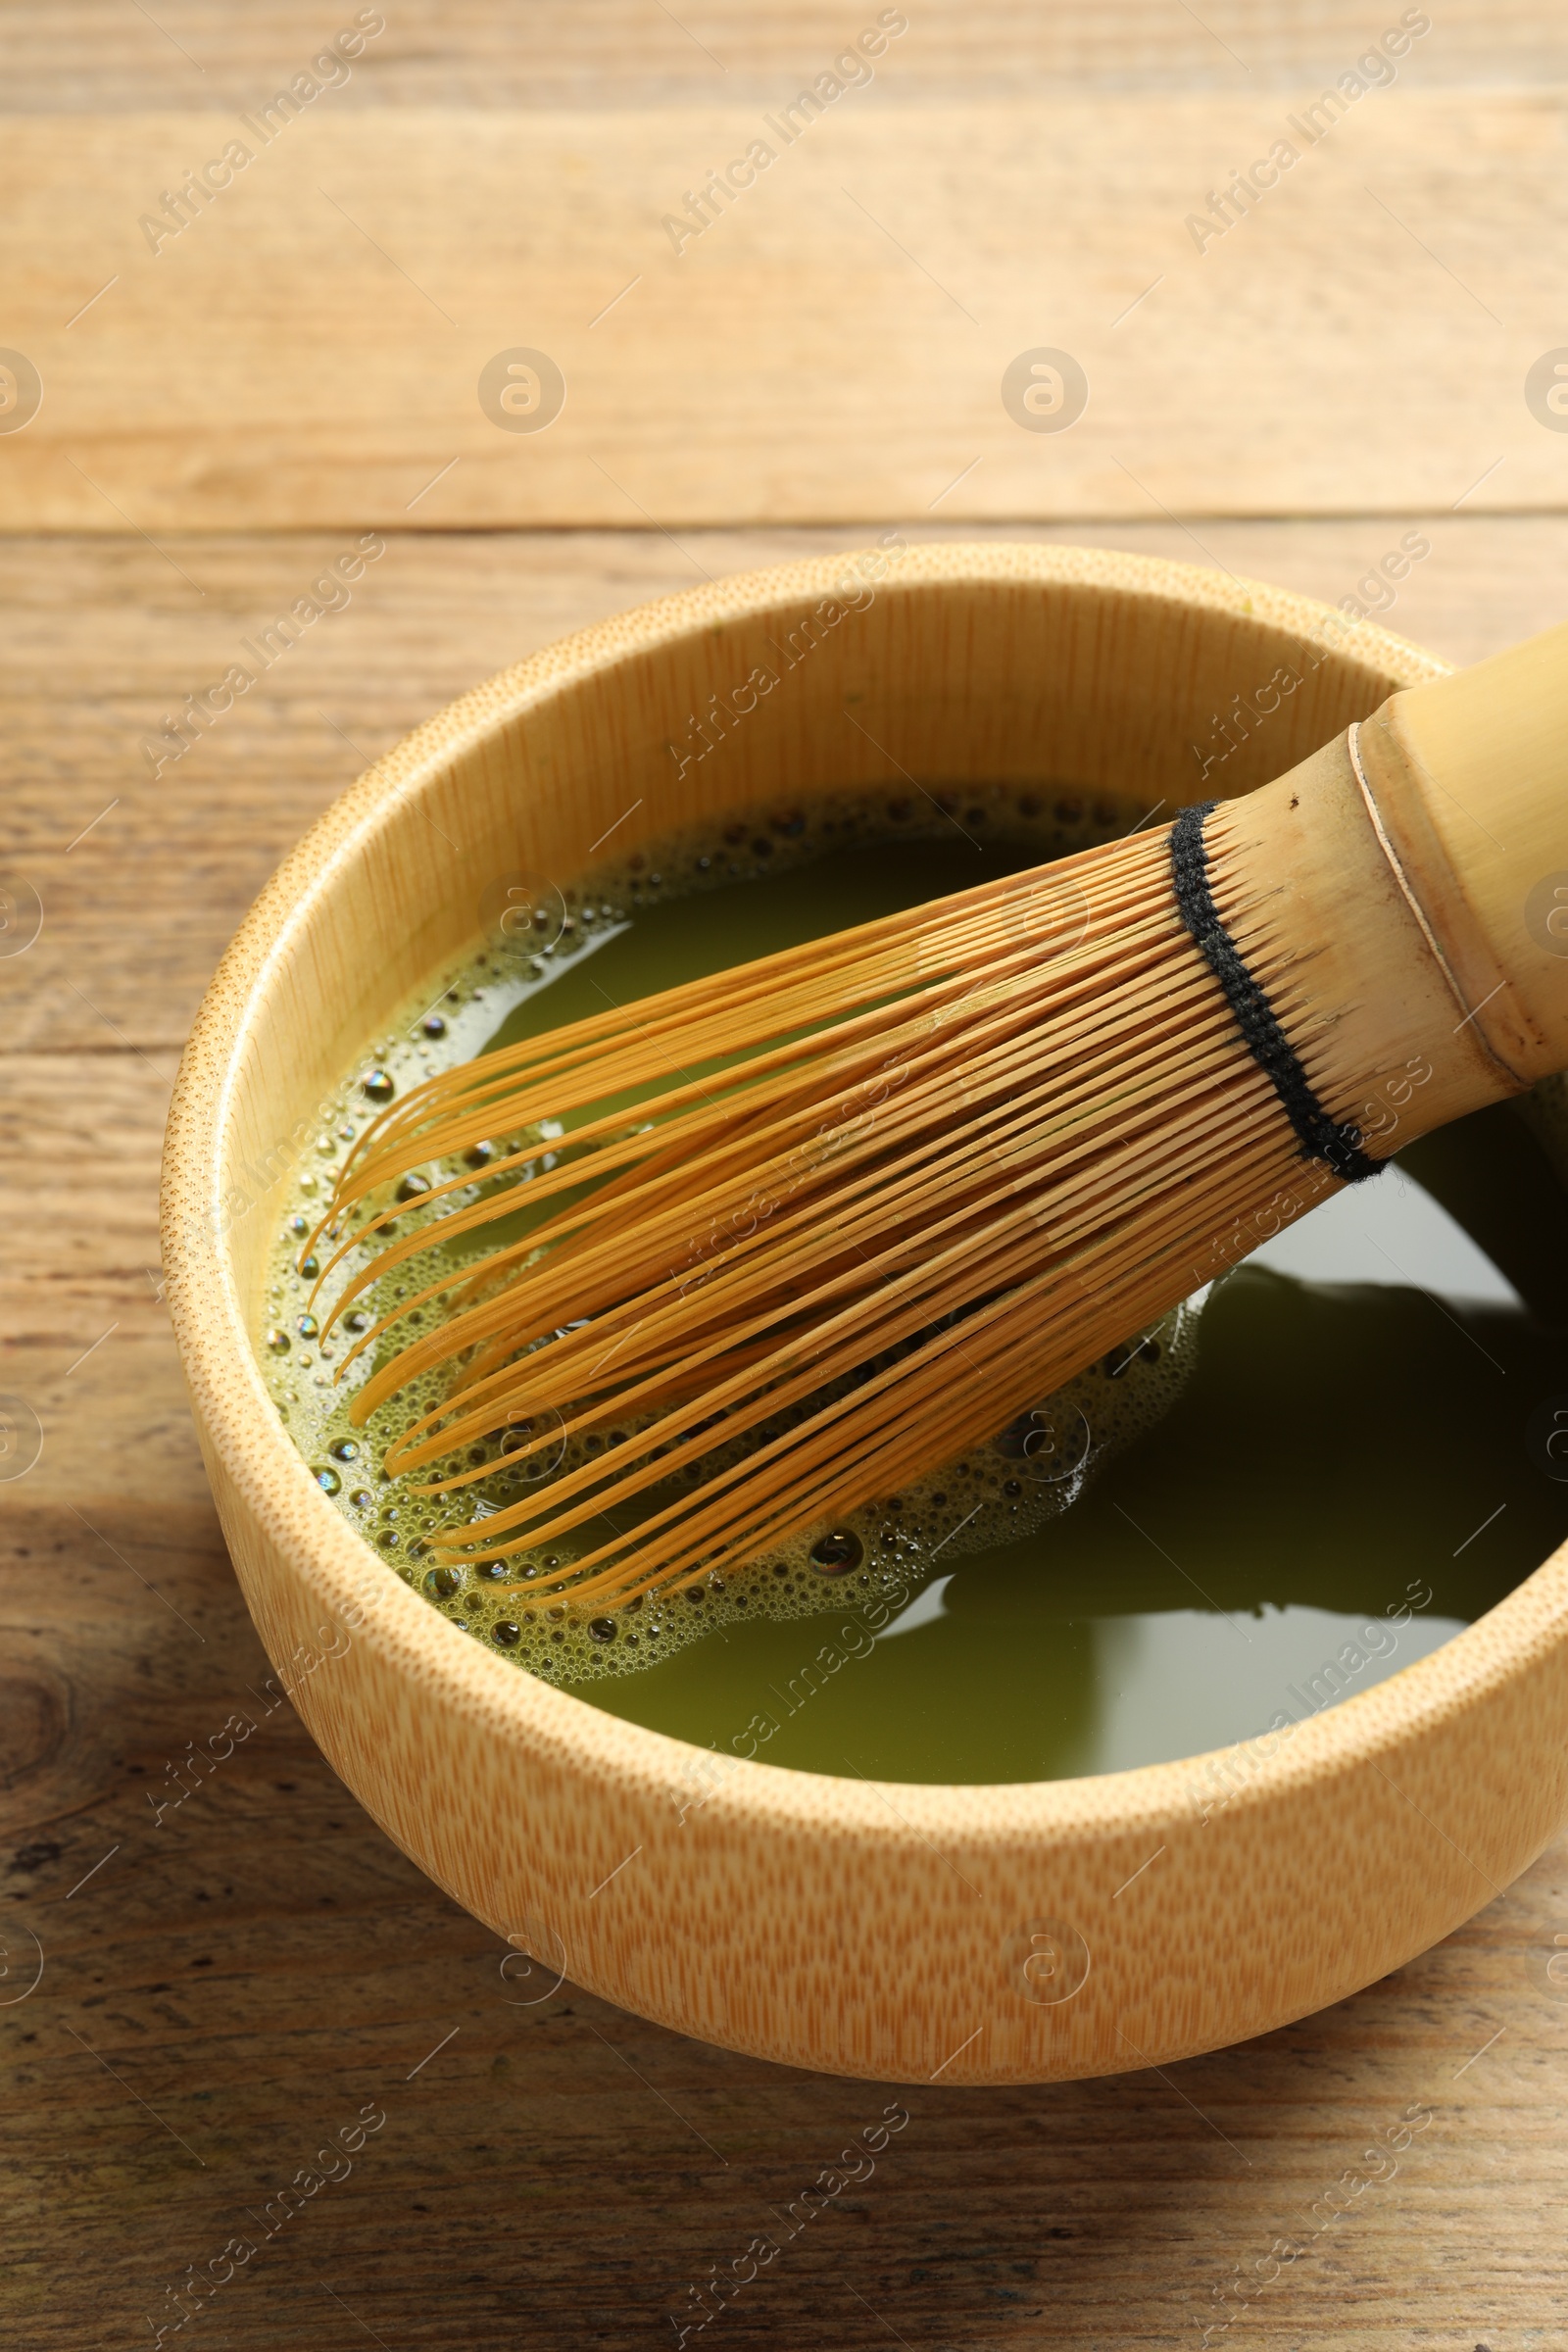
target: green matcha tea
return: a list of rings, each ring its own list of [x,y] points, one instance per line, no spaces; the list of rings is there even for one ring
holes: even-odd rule
[[[885,1780],[996,1783],[1100,1773],[1214,1749],[1364,1690],[1440,1644],[1518,1584],[1562,1539],[1566,1495],[1526,1437],[1534,1410],[1567,1383],[1568,1209],[1557,1182],[1556,1096],[1534,1106],[1544,1145],[1512,1106],[1486,1112],[1409,1148],[1387,1173],[1335,1199],[1185,1306],[906,1492],[687,1592],[589,1615],[555,1589],[571,1549],[473,1566],[432,1551],[431,1538],[515,1501],[521,1482],[617,1440],[613,1427],[561,1453],[509,1462],[505,1431],[466,1458],[494,1469],[471,1487],[426,1498],[379,1470],[385,1444],[442,1392],[415,1385],[354,1429],[348,1400],[373,1360],[332,1386],[357,1330],[464,1259],[418,1195],[464,1171],[480,1198],[487,1157],[537,1144],[541,1170],[564,1132],[550,1123],[404,1183],[399,1230],[429,1224],[430,1249],[389,1273],[343,1329],[323,1340],[309,1297],[317,1265],[295,1266],[346,1152],[380,1105],[452,1062],[667,987],[1116,835],[1143,811],[1050,789],[993,788],[947,802],[844,798],[663,846],[559,893],[529,882],[500,892],[492,936],[466,966],[441,974],[349,1075],[295,1181],[300,1201],[279,1232],[260,1352],[278,1410],[324,1491],[392,1572],[491,1652],[608,1710],[727,1756]]]

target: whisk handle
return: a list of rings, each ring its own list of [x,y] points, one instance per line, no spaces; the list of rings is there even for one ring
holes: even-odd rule
[[[1568,623],[1460,672],[1395,695],[1350,736],[1349,751],[1368,811],[1402,890],[1485,1048],[1522,1086],[1568,1067]]]

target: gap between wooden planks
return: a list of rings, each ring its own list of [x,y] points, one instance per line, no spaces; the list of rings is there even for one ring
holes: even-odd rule
[[[138,220],[243,128],[236,114],[16,120],[8,132],[13,233],[2,278],[6,342],[38,368],[43,404],[26,429],[0,434],[0,528],[78,530],[560,525],[991,517],[1551,508],[1568,502],[1568,437],[1526,406],[1525,376],[1566,334],[1552,254],[1568,229],[1563,93],[1423,93],[1406,79],[1369,92],[1314,145],[1304,142],[1301,92],[891,109],[878,85],[848,93],[785,146],[774,108],[570,115],[330,111],[332,93],[274,136],[208,208],[153,254]],[[1003,404],[1008,365],[1042,348],[1068,352],[1087,376],[1088,408],[1067,431],[1025,430]],[[544,352],[564,378],[564,408],[544,431],[504,430],[479,405],[485,364],[515,349]],[[754,185],[677,254],[662,218],[758,138],[780,151]],[[1200,254],[1186,219],[1281,137],[1301,151],[1274,188]]]

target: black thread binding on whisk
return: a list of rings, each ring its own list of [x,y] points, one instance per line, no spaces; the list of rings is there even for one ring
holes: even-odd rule
[[[1242,958],[1219,916],[1210,888],[1204,822],[1218,803],[1211,801],[1182,808],[1172,828],[1170,842],[1173,888],[1182,922],[1218,980],[1251,1054],[1273,1084],[1305,1156],[1321,1158],[1346,1183],[1360,1182],[1379,1173],[1382,1165],[1362,1152],[1360,1130],[1334,1122],[1317,1097],[1265,994]]]

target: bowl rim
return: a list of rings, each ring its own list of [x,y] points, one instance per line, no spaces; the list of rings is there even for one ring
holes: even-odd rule
[[[271,1405],[251,1338],[221,1217],[230,1117],[243,1061],[266,1015],[270,985],[288,952],[352,865],[450,765],[544,700],[618,662],[841,584],[856,549],[731,576],[649,602],[575,632],[469,689],[379,758],[321,813],[259,894],[210,983],[181,1060],[167,1130],[163,1187],[164,1260],[171,1311],[199,1427],[260,1527],[326,1611],[354,1611],[355,1637],[411,1656],[432,1706],[453,1706],[495,1732],[610,1785],[668,1787],[705,1748],[624,1720],[519,1670],[456,1629],[389,1569],[322,1495]],[[972,1850],[988,1838],[1086,1838],[1190,1815],[1200,1769],[1242,1741],[1190,1756],[1073,1780],[962,1784],[882,1782],[821,1774],[736,1755],[713,1801],[788,1831],[833,1827],[853,1840],[961,1836]],[[1563,1636],[1568,1544],[1470,1627],[1379,1683],[1299,1722],[1287,1751],[1226,1802],[1239,1811],[1342,1775],[1440,1726],[1520,1673]],[[919,542],[898,554],[891,593],[1005,582],[1114,592],[1281,627],[1329,657],[1352,645],[1368,665],[1408,685],[1446,673],[1446,662],[1386,630],[1293,591],[1166,560],[1051,542]]]

